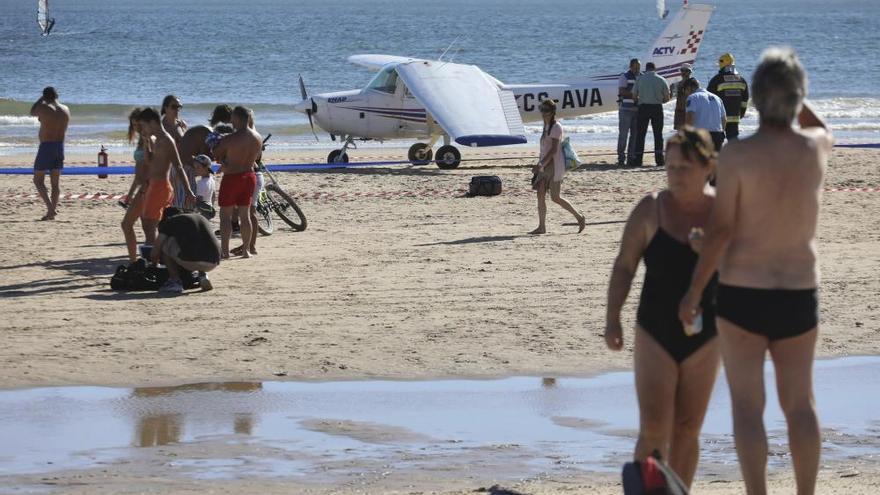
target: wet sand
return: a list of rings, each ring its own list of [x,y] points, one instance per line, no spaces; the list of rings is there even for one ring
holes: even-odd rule
[[[126,473],[149,472],[160,462],[162,478],[188,481],[249,479],[257,483],[281,478],[321,491],[380,473],[381,479],[400,480],[431,474],[424,483],[480,483],[486,480],[582,480],[617,472],[623,459],[629,457],[636,434],[638,419],[632,372],[626,371],[585,378],[516,377],[497,380],[472,380],[214,383],[142,388],[68,387],[0,391],[0,485],[23,491],[33,490],[60,473],[92,471],[98,466]],[[859,392],[880,387],[880,357],[849,357],[816,362],[816,400],[823,414],[823,467],[843,476],[858,477],[880,466],[880,442],[878,436],[880,397]],[[722,373],[709,406],[702,437],[703,443],[697,479],[723,483],[737,479],[737,466],[730,421],[730,399]],[[770,446],[769,469],[772,474],[789,469],[785,423],[779,406],[771,401],[765,418]],[[775,395],[773,372],[767,367],[768,395]],[[370,491],[387,491],[388,483],[377,483]]]
[[[0,329],[7,337],[0,355],[3,388],[80,384],[140,386],[231,380],[480,377],[522,375],[583,375],[630,367],[632,352],[629,332],[624,353],[607,352],[602,341],[605,289],[624,220],[642,193],[664,186],[662,170],[620,171],[610,165],[611,156],[590,159],[587,166],[569,174],[562,192],[588,217],[587,231],[579,236],[567,213],[551,204],[547,236],[524,235],[536,225],[534,197],[528,188],[530,160],[467,162],[456,171],[403,167],[277,175],[287,189],[299,197],[310,224],[303,234],[279,229],[272,236],[259,238],[260,255],[255,259],[226,261],[212,275],[215,291],[168,298],[146,293],[120,294],[108,289],[111,271],[124,260],[125,251],[118,225],[123,211],[111,200],[64,200],[56,222],[37,222],[43,211],[39,201],[10,196],[33,191],[30,176],[4,176],[0,203],[9,214],[0,219],[4,249],[0,256],[0,295],[6,304]],[[880,354],[880,193],[829,191],[824,197],[820,228],[822,324],[818,353],[822,357]],[[290,485],[280,482],[156,480],[161,472],[102,474],[61,475],[66,490],[100,493],[153,489],[164,493],[208,490],[289,493]],[[880,187],[880,151],[835,150],[826,182],[829,189]],[[446,482],[430,473],[416,473],[396,482],[377,473],[369,491],[468,491],[491,484],[488,479]],[[502,479],[505,487],[536,493],[566,491],[615,494],[616,476],[586,475],[561,483],[540,479],[521,484]],[[831,468],[822,470],[823,493],[874,493],[878,485],[877,470],[843,479]],[[131,178],[67,176],[63,180],[64,191],[123,193]],[[499,174],[507,191],[498,198],[459,198],[472,175]],[[704,481],[700,493],[740,493],[742,485]],[[633,324],[638,282],[623,313],[627,329]],[[31,157],[0,157],[0,166],[27,164]],[[791,487],[789,472],[774,473],[776,487]],[[268,163],[290,161],[290,151],[268,155]],[[366,159],[373,151],[352,152],[352,159]],[[70,484],[86,475],[85,488]]]

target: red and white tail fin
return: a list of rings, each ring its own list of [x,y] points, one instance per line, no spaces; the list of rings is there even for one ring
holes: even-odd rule
[[[714,10],[714,6],[701,4],[687,4],[686,1],[684,6],[672,17],[667,26],[651,48],[645,61],[654,63],[658,74],[663,76],[671,83],[680,81],[680,66],[686,63],[694,64],[710,18]]]

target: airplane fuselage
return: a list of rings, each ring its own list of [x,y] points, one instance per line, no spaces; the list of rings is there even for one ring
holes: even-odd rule
[[[442,129],[431,120],[424,107],[400,84],[393,93],[369,88],[316,95],[312,97],[318,109],[313,118],[320,127],[333,134],[357,136],[363,138],[381,140],[407,138],[427,138],[443,134]],[[538,106],[543,99],[551,99],[557,102],[557,116],[562,119],[613,111],[617,111],[617,81],[587,81],[561,84],[537,84],[503,85],[503,88],[513,92],[523,122],[534,122],[542,120]]]

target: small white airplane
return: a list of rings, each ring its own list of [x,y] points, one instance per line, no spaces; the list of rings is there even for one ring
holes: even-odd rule
[[[379,72],[364,89],[309,95],[300,76],[302,99],[294,108],[308,116],[313,132],[315,122],[334,139],[340,135],[343,145],[329,154],[328,163],[348,163],[347,149],[354,147],[354,140],[415,138],[428,141],[415,143],[409,150],[408,159],[414,164],[427,164],[434,158],[441,169],[457,168],[461,160],[461,153],[452,143],[476,147],[527,143],[523,123],[541,120],[538,105],[544,99],[552,99],[558,103],[558,118],[568,118],[617,110],[619,74],[590,77],[574,81],[542,84],[504,84],[476,66],[448,62],[387,55],[354,55],[348,61]],[[654,62],[658,73],[672,83],[680,81],[680,65],[694,62],[714,7],[709,5],[692,4],[683,6],[652,46],[643,63]],[[433,156],[433,147],[442,138],[444,143]]]

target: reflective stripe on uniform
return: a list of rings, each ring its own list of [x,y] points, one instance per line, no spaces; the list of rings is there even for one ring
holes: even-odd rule
[[[726,82],[718,85],[717,91],[722,91],[731,90],[744,91],[748,88],[745,82]]]

